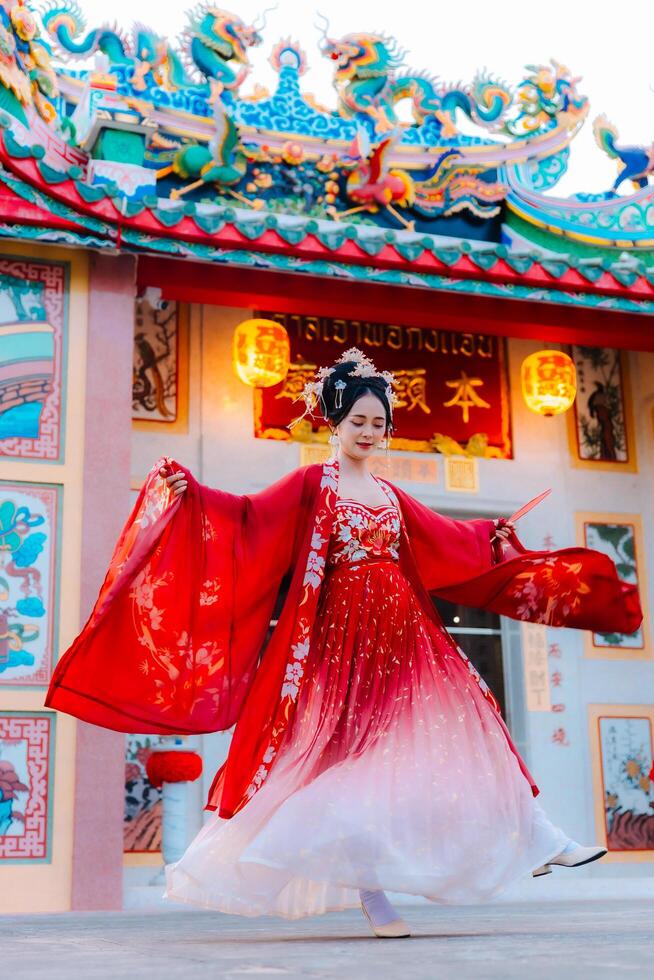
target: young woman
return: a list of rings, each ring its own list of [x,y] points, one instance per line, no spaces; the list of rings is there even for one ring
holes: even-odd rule
[[[207,732],[235,727],[227,760],[212,783],[207,809],[215,811],[179,862],[167,868],[168,898],[242,915],[275,914],[293,918],[361,905],[377,937],[409,936],[410,930],[387,899],[384,890],[420,895],[442,903],[484,901],[526,873],[547,874],[551,865],[578,866],[603,856],[605,848],[580,846],[550,822],[534,798],[539,791],[513,744],[494,697],[440,621],[430,595],[550,625],[633,632],[641,620],[636,590],[620,581],[608,557],[579,547],[556,552],[526,552],[508,521],[455,521],[439,516],[400,489],[372,475],[367,461],[393,434],[393,378],[353,348],[304,389],[308,413],[319,405],[331,428],[334,453],[329,463],[300,468],[260,493],[239,496],[200,486],[186,470],[167,460],[152,471],[122,535],[92,617],[55,672],[46,703],[93,722],[128,732]],[[281,581],[289,583],[286,600],[270,640],[261,652]]]

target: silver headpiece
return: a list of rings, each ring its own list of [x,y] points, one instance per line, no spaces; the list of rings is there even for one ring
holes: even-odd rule
[[[370,358],[357,348],[350,348],[342,354],[336,363],[355,362],[355,367],[348,372],[348,376],[362,378],[381,377],[387,382],[385,392],[390,408],[391,420],[393,416],[393,407],[397,400],[397,396],[393,389],[396,377],[389,371],[378,372]],[[323,395],[324,380],[337,369],[333,367],[322,367],[316,373],[315,380],[306,383],[302,392],[294,400],[294,402],[304,398],[306,409],[300,416],[288,424],[290,429],[308,415],[314,418],[313,411],[320,402],[324,419],[327,419],[327,410]],[[342,408],[342,392],[347,386],[346,380],[340,379],[335,382],[336,393],[335,408]]]

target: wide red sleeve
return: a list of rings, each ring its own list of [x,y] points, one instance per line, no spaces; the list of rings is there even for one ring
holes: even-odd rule
[[[580,628],[601,632],[634,633],[643,621],[637,587],[619,579],[615,565],[608,556],[592,549],[575,547],[553,551],[530,551],[523,546],[515,534],[503,549],[500,562],[491,545],[494,528],[491,520],[458,521],[437,514],[404,492],[394,488],[400,499],[409,543],[420,579],[427,591],[448,601],[490,610],[516,619],[556,626]]]
[[[181,498],[173,498],[159,472],[160,460],[151,471],[119,539],[96,604],[85,627],[56,666],[45,704],[90,722],[121,731],[149,733],[197,733],[229,729],[234,724],[252,680],[282,578],[291,567],[295,548],[312,501],[305,487],[305,468],[296,470],[259,493],[240,496],[202,486],[187,472],[189,486]]]
[[[430,592],[471,579],[485,572],[492,567],[494,561],[491,540],[494,530],[493,520],[457,520],[439,514],[404,491],[393,487],[400,501],[403,520],[413,556],[418,568],[422,584]]]

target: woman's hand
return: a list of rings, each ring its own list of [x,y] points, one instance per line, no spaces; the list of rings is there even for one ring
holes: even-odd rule
[[[515,525],[511,522],[500,518],[495,521],[495,531],[494,538],[498,538],[502,541],[507,541],[515,531]]]
[[[170,489],[175,497],[182,495],[187,488],[188,484],[186,474],[182,471],[172,472],[172,467],[167,462],[159,470],[160,475],[165,478]]]

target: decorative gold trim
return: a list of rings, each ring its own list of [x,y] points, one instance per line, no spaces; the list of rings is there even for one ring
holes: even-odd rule
[[[634,423],[630,373],[627,352],[620,351],[620,366],[623,396],[623,408],[627,441],[628,458],[625,462],[580,459],[579,452],[576,399],[572,410],[567,412],[567,425],[568,443],[571,460],[571,466],[575,468],[609,472],[638,473],[635,427]],[[572,348],[568,347],[567,351],[572,357]]]
[[[123,867],[155,867],[159,866],[163,867],[163,859],[160,851],[150,852],[135,852],[125,851],[123,854]]]
[[[604,802],[604,789],[599,730],[599,721],[600,717],[618,718],[645,717],[650,719],[654,733],[654,705],[588,704],[589,740],[593,785],[593,793],[594,813],[597,839],[600,844],[607,847],[607,841]],[[640,863],[654,861],[654,849],[649,850],[625,850],[621,851],[609,850],[602,861],[614,863],[636,862]]]
[[[642,520],[640,515],[631,513],[575,512],[576,542],[586,548],[585,525],[590,523],[611,524],[625,524],[634,526],[635,550],[639,594],[643,612],[643,622],[642,626],[643,646],[639,648],[597,646],[594,642],[592,631],[585,631],[584,640],[584,657],[594,659],[625,660],[639,660],[652,659],[652,647],[649,634],[650,630],[648,603],[648,592]]]

